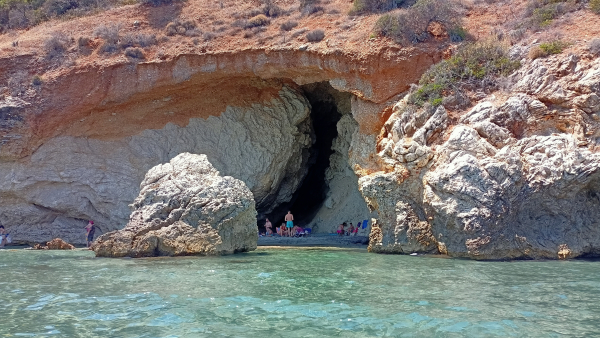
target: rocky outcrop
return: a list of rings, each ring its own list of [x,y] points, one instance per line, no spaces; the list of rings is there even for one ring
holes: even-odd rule
[[[175,157],[168,163],[156,166],[148,171],[141,185],[141,192],[132,205],[134,209],[130,217],[130,221],[124,229],[102,235],[93,243],[92,248],[99,257],[132,257],[228,254],[254,250],[257,245],[256,211],[252,193],[242,181],[227,176],[222,177],[207,159],[207,155],[196,155],[184,153]]]
[[[52,240],[47,242],[45,247],[44,246],[40,244],[36,244],[33,248],[33,249],[38,250],[74,250],[75,248],[74,246],[66,242],[59,238],[56,238]]]
[[[371,251],[390,253],[439,253],[476,259],[561,259],[600,254],[600,108],[596,99],[600,92],[600,59],[581,59],[571,55],[534,60],[511,76],[513,84],[506,100],[489,97],[452,122],[443,106],[414,110],[403,101],[394,107],[394,112],[386,123],[377,147],[377,155],[372,162],[376,170],[362,171],[359,186],[370,207],[379,212],[378,225],[372,234]]]
[[[35,243],[44,242],[59,236],[72,243],[84,244],[86,220],[94,220],[100,234],[119,229],[127,223],[130,212],[129,205],[137,195],[145,173],[155,165],[167,162],[181,152],[203,153],[220,173],[241,179],[253,193],[259,213],[266,213],[279,204],[290,200],[307,171],[308,151],[313,142],[310,117],[310,105],[299,89],[283,86],[275,97],[262,104],[252,104],[246,107],[229,107],[219,116],[189,118],[189,122],[182,126],[169,123],[162,129],[146,130],[125,139],[105,140],[83,137],[63,136],[50,139],[37,149],[32,156],[15,161],[0,161],[0,221],[9,228],[15,242]],[[204,100],[201,96],[196,102],[200,106]],[[120,128],[116,119],[114,128]]]

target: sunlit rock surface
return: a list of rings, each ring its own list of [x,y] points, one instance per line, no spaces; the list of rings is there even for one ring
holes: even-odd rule
[[[514,259],[547,258],[560,259],[600,254],[600,122],[600,59],[581,61],[573,54],[534,60],[511,76],[512,85],[506,98],[490,97],[476,105],[455,121],[450,120],[445,109],[427,106],[415,112],[401,100],[385,125],[378,143],[375,169],[363,171],[359,186],[370,207],[379,212],[378,227],[372,237],[371,251],[386,253],[438,253],[477,259]],[[355,148],[365,147],[354,143]]]
[[[133,210],[128,225],[123,229],[102,235],[94,243],[92,247],[98,257],[132,257],[228,254],[254,250],[257,245],[256,211],[252,193],[242,181],[227,176],[223,177],[209,162],[206,156],[184,153],[175,157],[168,163],[156,166],[149,171],[141,185],[141,192],[132,205]]]

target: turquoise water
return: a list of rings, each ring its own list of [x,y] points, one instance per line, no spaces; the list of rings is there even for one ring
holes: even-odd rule
[[[360,250],[259,249],[255,252],[224,257],[197,257],[142,259],[97,259],[88,251],[61,252],[12,250],[0,250],[0,337],[316,337],[587,337],[600,335],[600,262],[582,261],[562,261],[478,262],[465,260],[368,254]]]

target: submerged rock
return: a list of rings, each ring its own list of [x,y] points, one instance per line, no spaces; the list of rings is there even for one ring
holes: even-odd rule
[[[56,238],[52,240],[47,242],[45,247],[44,246],[40,244],[36,244],[33,248],[33,249],[38,250],[74,250],[75,248],[74,246],[70,244],[59,238]]]
[[[124,229],[102,235],[93,243],[92,248],[98,257],[132,257],[227,254],[254,250],[257,245],[257,232],[255,203],[252,193],[242,181],[228,176],[222,177],[205,156],[183,153],[174,158],[168,163],[156,166],[148,171],[141,185],[141,192],[132,205],[133,209],[129,222]]]

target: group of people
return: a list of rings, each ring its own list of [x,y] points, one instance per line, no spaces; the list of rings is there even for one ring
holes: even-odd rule
[[[345,236],[343,235],[349,236],[351,235],[356,236],[357,233],[360,228],[360,221],[359,224],[355,227],[352,222],[351,224],[350,222],[349,227],[346,222],[344,222],[338,226],[337,233],[340,236]]]
[[[267,217],[265,224],[266,231],[265,236],[269,237],[277,235],[283,237],[292,237],[305,234],[306,230],[299,226],[294,224],[294,218],[290,211],[288,211],[281,226],[277,227],[273,233],[273,225]]]

